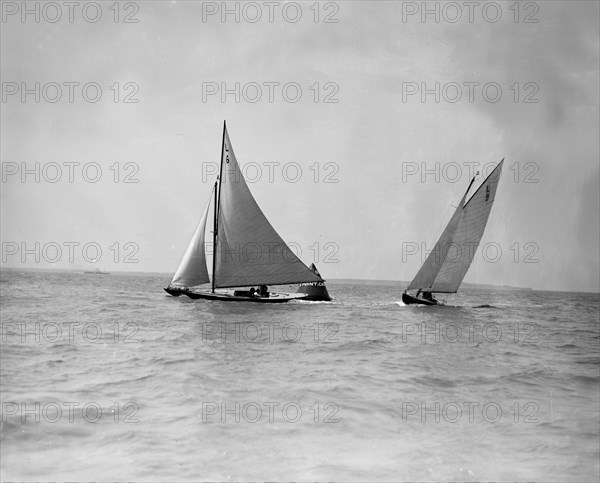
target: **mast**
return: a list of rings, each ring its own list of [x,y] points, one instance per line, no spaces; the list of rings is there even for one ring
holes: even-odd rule
[[[502,158],[502,159],[494,169],[486,178],[481,184],[477,190],[465,204],[465,208],[468,205],[471,200],[477,193],[486,183],[491,177],[498,169],[498,168],[502,166],[505,159],[506,158]]]
[[[215,279],[216,253],[216,245],[217,223],[217,213],[216,209],[217,199],[217,185],[218,181],[215,181],[214,190],[214,203],[213,226],[213,252],[212,271],[211,290],[214,294],[215,282],[214,277]]]
[[[478,171],[472,179],[465,193],[465,198],[469,191],[475,180],[478,173],[479,173]]]
[[[212,275],[212,281],[211,288],[213,294],[215,290],[216,262],[217,258],[217,247],[218,225],[218,220],[220,209],[220,197],[222,180],[223,158],[225,144],[226,122],[224,119],[222,141],[221,157],[219,177],[215,183],[215,200],[213,226],[213,262],[212,266],[213,270]],[[218,184],[218,190],[217,187],[217,182]]]

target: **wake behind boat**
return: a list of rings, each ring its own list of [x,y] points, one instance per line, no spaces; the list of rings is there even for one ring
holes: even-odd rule
[[[285,293],[269,292],[266,285],[283,285],[325,282],[316,271],[309,269],[289,248],[271,225],[257,204],[245,181],[236,158],[224,122],[221,155],[220,172],[201,219],[171,282],[164,290],[172,296],[184,295],[190,298],[226,301],[238,301],[262,303],[280,303],[292,300],[330,300],[325,287],[326,298],[304,293]],[[210,212],[213,216],[213,236],[212,277],[208,272],[205,244],[205,232]],[[210,288],[191,288],[210,283]],[[239,290],[243,287],[251,287],[245,290]]]
[[[465,204],[465,200],[469,191],[475,180],[475,176],[471,181],[457,208],[425,262],[409,286],[402,295],[402,300],[406,305],[413,304],[436,305],[440,302],[434,297],[434,293],[456,293],[466,274],[471,264],[484,232],[495,197],[504,159],[500,162]],[[409,294],[410,290],[417,290],[415,295]],[[452,248],[456,248],[450,256]]]

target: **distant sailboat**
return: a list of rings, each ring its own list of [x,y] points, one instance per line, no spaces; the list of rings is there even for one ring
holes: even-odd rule
[[[105,272],[98,268],[93,271],[85,271],[82,273],[88,274],[92,274],[101,275],[110,274],[110,272]]]
[[[457,208],[425,262],[409,286],[402,295],[402,301],[406,304],[438,305],[438,301],[433,297],[433,293],[456,293],[466,274],[471,264],[484,232],[495,197],[504,159],[502,160],[465,204],[466,197],[476,178],[472,179]],[[412,289],[417,291],[414,296],[409,293]]]
[[[191,298],[230,301],[245,301],[274,303],[307,298],[307,293],[268,293],[266,285],[285,285],[324,281],[319,274],[312,271],[293,253],[273,228],[255,201],[244,179],[236,158],[224,122],[220,172],[203,215],[170,284],[164,290],[172,296],[186,295]],[[213,214],[213,241],[212,278],[208,274],[205,249],[205,230],[211,210]],[[211,282],[211,288],[192,290],[189,288]],[[234,287],[253,287],[249,290],[221,290]],[[254,286],[261,287],[257,292]]]

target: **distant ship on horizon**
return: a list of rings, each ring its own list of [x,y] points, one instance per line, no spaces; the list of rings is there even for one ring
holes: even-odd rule
[[[92,271],[85,271],[82,273],[87,274],[92,274],[99,275],[110,274],[110,272],[105,272],[98,268],[96,270]]]

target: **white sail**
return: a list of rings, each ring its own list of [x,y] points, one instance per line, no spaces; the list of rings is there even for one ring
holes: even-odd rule
[[[428,288],[432,286],[445,260],[452,243],[453,238],[461,216],[466,196],[466,192],[460,203],[436,244],[419,271],[409,286],[408,290]]]
[[[461,216],[452,241],[453,245],[449,251],[432,287],[432,291],[437,292],[453,293],[457,291],[465,276],[471,264],[484,232],[495,197],[497,187],[501,174],[503,159],[470,199],[462,210]]]
[[[497,186],[501,175],[503,159],[476,191],[465,205],[465,195],[432,252],[415,278],[411,283],[408,290],[417,289],[440,293],[456,293],[471,264],[484,232],[495,197]]]
[[[267,284],[272,285],[323,281],[320,276],[316,275],[298,259],[273,228],[255,201],[242,175],[226,130],[224,130],[222,169],[220,184],[215,276],[214,285],[221,288]]]
[[[171,282],[172,285],[181,285],[190,287],[207,283],[210,281],[207,269],[205,251],[205,230],[212,197],[212,191],[211,196],[195,232],[178,267],[174,276]]]

